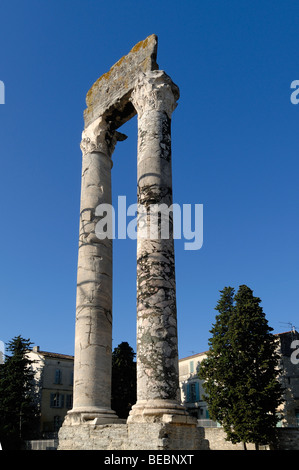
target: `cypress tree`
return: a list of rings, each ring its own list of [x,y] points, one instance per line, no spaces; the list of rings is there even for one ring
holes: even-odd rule
[[[132,406],[136,403],[136,364],[134,361],[135,355],[134,351],[127,342],[121,342],[114,350],[112,354],[112,395],[111,406],[118,416],[120,418],[126,419]]]
[[[0,368],[0,441],[4,450],[16,450],[21,449],[25,439],[35,439],[39,420],[39,412],[35,397],[36,389],[35,387],[34,374],[31,368],[32,361],[30,361],[26,355],[31,345],[30,341],[18,336],[8,343],[7,351],[13,353],[9,356],[5,356],[5,361]]]
[[[232,314],[234,306],[233,302],[234,294],[234,289],[231,287],[225,287],[221,292],[221,296],[215,309],[219,312],[216,316],[216,320],[211,330],[212,337],[209,340],[209,350],[206,358],[201,363],[199,371],[199,376],[204,382],[203,386],[206,394],[203,398],[207,401],[210,418],[220,423],[226,428],[231,426],[231,413],[230,415],[231,403],[230,396],[228,392],[228,384],[233,383],[234,377],[234,371],[231,345],[228,327],[230,317]]]
[[[210,341],[210,349],[207,360],[203,361],[199,376],[204,380],[204,387],[207,394],[206,398],[211,417],[221,423],[227,435],[227,439],[234,443],[243,442],[246,448],[246,443],[253,443],[257,446],[269,444],[275,445],[277,417],[276,411],[282,400],[282,389],[278,379],[278,363],[279,357],[276,351],[275,340],[260,303],[261,299],[253,295],[253,291],[245,285],[241,285],[234,299],[230,298],[230,309],[226,308],[228,297],[228,288],[224,289],[217,307],[220,313],[216,320],[216,324],[212,330],[213,336]],[[219,324],[224,335],[219,334]]]

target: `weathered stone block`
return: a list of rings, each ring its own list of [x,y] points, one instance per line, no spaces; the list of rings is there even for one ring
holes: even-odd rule
[[[115,64],[111,68],[108,72],[104,74],[96,81],[87,94],[86,99],[87,108],[84,113],[85,127],[87,127],[95,120],[101,116],[108,121],[113,121],[113,127],[116,129],[127,121],[137,113],[129,99],[131,94],[136,84],[140,73],[159,69],[156,62],[157,52],[157,36],[153,34],[137,44],[132,49],[127,55],[123,57]]]
[[[207,450],[210,444],[204,438],[201,428],[186,424],[170,423],[159,423],[139,423],[125,424],[95,425],[63,426],[59,432],[59,445],[58,450]]]

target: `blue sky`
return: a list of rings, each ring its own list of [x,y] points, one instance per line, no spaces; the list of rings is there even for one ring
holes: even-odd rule
[[[288,330],[290,322],[299,328],[298,291],[298,242],[299,106],[291,103],[291,81],[299,79],[298,35],[299,27],[299,3],[295,1],[234,0],[136,1],[54,0],[0,0],[0,79],[5,85],[5,104],[0,106],[0,154],[1,158],[0,189],[1,218],[0,247],[0,339],[6,342],[20,334],[45,350],[73,354],[75,317],[77,251],[78,241],[81,165],[80,144],[86,93],[93,83],[138,42],[154,32],[158,37],[158,63],[180,88],[181,95],[172,120],[173,188],[174,202],[181,204],[204,204],[203,247],[197,251],[185,251],[182,239],[176,241],[176,266],[179,342],[179,356],[183,357],[206,350],[220,290],[225,286],[237,287],[246,283],[262,301],[265,314],[275,333]],[[114,310],[113,347],[126,340],[135,349],[136,321],[136,241],[116,240],[114,244]],[[113,198],[124,194],[129,204],[136,201],[137,117],[121,128],[129,137],[117,146],[113,156]]]

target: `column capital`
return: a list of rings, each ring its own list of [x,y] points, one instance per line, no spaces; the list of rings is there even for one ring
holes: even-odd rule
[[[124,140],[128,137],[116,131],[112,131],[110,128],[110,123],[107,123],[103,117],[99,117],[99,118],[92,122],[82,133],[82,138],[80,146],[83,156],[89,153],[94,152],[98,152],[102,153],[111,158],[117,142]]]
[[[163,70],[155,70],[140,74],[130,99],[139,116],[150,110],[154,110],[164,112],[171,118],[172,113],[176,107],[179,96],[179,88],[174,84],[169,76]]]

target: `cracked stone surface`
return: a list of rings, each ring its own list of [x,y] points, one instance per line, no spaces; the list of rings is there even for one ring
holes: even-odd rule
[[[166,413],[185,413],[179,402],[177,326],[175,267],[172,218],[170,218],[169,228],[170,238],[162,239],[161,230],[157,230],[156,239],[146,239],[137,235],[137,402],[130,413],[129,422],[141,420],[150,415],[157,417]],[[163,71],[158,70],[141,74],[131,97],[132,102],[138,113],[138,203],[144,207],[143,211],[149,209],[152,204],[166,204],[168,208],[172,203],[171,135],[171,116],[179,96],[179,89]]]
[[[81,144],[82,160],[81,197],[77,280],[76,324],[75,343],[74,388],[73,410],[69,414],[80,413],[87,421],[100,416],[112,419],[117,417],[111,409],[111,365],[112,343],[112,240],[107,238],[100,241],[96,234],[96,225],[99,220],[95,208],[102,203],[111,204],[111,169],[112,165],[111,156],[118,137],[111,134],[108,126],[104,120],[100,118],[91,125],[88,129],[83,131]]]

